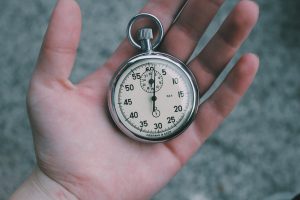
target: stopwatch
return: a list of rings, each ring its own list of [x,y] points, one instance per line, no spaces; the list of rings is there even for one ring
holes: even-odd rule
[[[192,122],[197,112],[199,101],[199,95],[197,83],[192,73],[185,64],[178,59],[165,53],[153,51],[161,43],[164,34],[163,27],[158,18],[153,15],[146,13],[141,13],[132,18],[129,23],[127,29],[128,38],[132,45],[141,50],[141,53],[131,58],[120,66],[119,70],[115,74],[111,82],[110,89],[108,95],[108,104],[110,113],[114,122],[122,132],[131,138],[141,142],[148,142],[152,143],[159,142],[164,142],[173,138],[181,134]],[[137,43],[131,34],[133,25],[139,18],[148,18],[154,22],[158,27],[158,35],[154,42],[152,29],[146,27],[138,29],[137,38]]]

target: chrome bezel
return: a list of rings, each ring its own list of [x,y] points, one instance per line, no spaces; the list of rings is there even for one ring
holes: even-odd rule
[[[170,55],[164,53],[156,52],[146,52],[148,53],[143,53],[136,56],[130,59],[122,65],[115,74],[110,84],[110,88],[108,92],[108,102],[109,110],[113,120],[119,129],[125,134],[131,138],[138,141],[142,142],[153,143],[164,142],[172,139],[178,136],[186,130],[190,125],[193,121],[196,115],[198,110],[199,100],[199,92],[196,80],[192,73],[185,64],[176,58]],[[129,130],[122,122],[117,114],[116,107],[115,103],[113,101],[115,93],[116,84],[120,77],[126,69],[135,63],[147,59],[161,59],[172,63],[182,70],[189,80],[192,87],[194,100],[192,110],[187,119],[185,124],[179,127],[171,134],[165,137],[156,139],[143,137]]]

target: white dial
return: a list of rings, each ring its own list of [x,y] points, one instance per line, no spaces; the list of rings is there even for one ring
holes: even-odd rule
[[[162,58],[158,56],[150,57],[146,59],[140,59],[128,65],[116,79],[114,85],[114,89],[111,95],[111,101],[114,106],[111,110],[115,113],[115,121],[121,124],[121,128],[126,129],[132,134],[131,137],[135,137],[145,141],[162,141],[174,137],[184,130],[190,123],[192,118],[195,113],[197,101],[197,90],[190,75],[180,64],[170,59]]]

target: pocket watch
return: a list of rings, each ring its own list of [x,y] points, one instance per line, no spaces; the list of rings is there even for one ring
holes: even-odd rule
[[[197,112],[199,101],[199,94],[197,84],[193,75],[186,65],[178,59],[165,53],[154,51],[162,41],[164,33],[162,24],[156,16],[146,13],[141,13],[132,18],[129,23],[127,29],[127,35],[130,42],[133,46],[141,50],[141,53],[131,58],[120,66],[119,70],[115,74],[112,80],[108,94],[108,104],[110,113],[113,120],[120,130],[125,134],[131,138],[138,141],[151,143],[167,141],[181,134],[192,122]],[[133,25],[139,18],[148,18],[158,26],[158,35],[154,42],[152,29],[144,27],[138,30],[137,37],[137,43],[131,34]],[[174,42],[180,42],[175,40]]]

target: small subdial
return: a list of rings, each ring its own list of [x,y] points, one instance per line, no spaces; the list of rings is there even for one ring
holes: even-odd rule
[[[140,80],[140,85],[143,90],[148,93],[153,93],[154,91],[154,86],[155,88],[155,92],[159,91],[162,88],[163,84],[163,78],[161,74],[157,71],[155,70],[151,70],[143,73]]]

